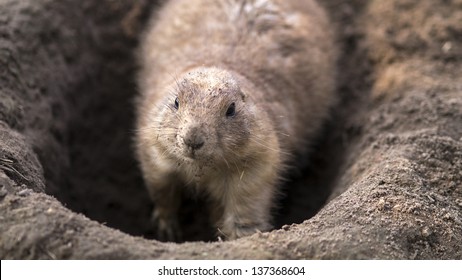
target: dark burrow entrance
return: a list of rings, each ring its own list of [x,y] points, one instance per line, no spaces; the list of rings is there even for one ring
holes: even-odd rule
[[[145,190],[139,169],[133,153],[134,117],[133,101],[137,91],[135,81],[136,68],[133,57],[136,41],[121,42],[117,49],[109,48],[101,51],[101,61],[95,75],[89,78],[68,95],[62,106],[66,114],[62,138],[63,150],[67,153],[59,160],[63,163],[60,171],[56,171],[55,161],[47,159],[45,154],[41,159],[47,179],[48,193],[58,198],[65,206],[94,220],[132,235],[150,238],[156,238],[150,227],[150,216],[152,205]],[[299,172],[292,174],[283,187],[283,195],[277,202],[278,207],[274,209],[275,229],[285,224],[299,223],[315,215],[326,202],[340,172],[346,152],[346,144],[357,133],[354,128],[344,129],[349,126],[347,116],[355,110],[353,105],[361,99],[359,95],[364,89],[364,85],[357,82],[357,77],[364,76],[363,71],[368,67],[355,67],[359,72],[340,73],[338,89],[342,97],[341,105],[333,112],[334,116],[326,126],[313,149],[312,157],[308,160],[308,166]],[[207,210],[202,200],[188,199],[182,209],[181,221],[184,241],[215,240],[213,228],[207,222]],[[349,29],[349,33],[339,32],[339,44],[343,46],[344,55],[339,62],[340,68],[345,68],[349,65],[358,65],[358,56],[353,54],[357,38]],[[353,8],[348,4],[343,4],[335,16],[343,25],[353,26],[349,17]]]

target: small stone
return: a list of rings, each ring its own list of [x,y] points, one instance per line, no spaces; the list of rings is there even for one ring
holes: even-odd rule
[[[384,198],[380,198],[377,204],[379,210],[389,210],[391,207],[390,203],[385,200]]]
[[[282,228],[283,230],[288,231],[290,228],[290,226],[288,225],[283,225]]]
[[[424,227],[422,230],[422,236],[426,238],[430,236],[432,233],[432,232],[428,227]]]
[[[385,204],[385,200],[383,198],[380,198],[379,202],[378,200],[378,207],[379,209],[383,209]]]
[[[5,187],[1,187],[0,192],[0,198],[4,198],[8,193]]]
[[[445,197],[442,196],[442,195],[435,193],[434,192],[433,196],[436,200],[440,202],[444,202],[445,201]]]
[[[444,43],[442,47],[442,51],[445,53],[449,53],[447,52],[451,51],[452,47],[452,43],[448,41]]]
[[[20,191],[16,194],[19,196],[25,197],[26,196],[30,195],[31,191],[28,189],[24,189]]]
[[[462,199],[456,199],[455,201],[458,206],[461,207],[462,207]]]

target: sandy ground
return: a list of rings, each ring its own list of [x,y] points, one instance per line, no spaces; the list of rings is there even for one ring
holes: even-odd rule
[[[298,259],[302,258],[355,259],[462,259],[462,78],[462,0],[436,0],[429,1],[407,0],[336,0],[322,1],[336,25],[341,56],[339,61],[338,90],[342,100],[320,137],[308,167],[298,174],[293,174],[275,211],[275,230],[228,242],[217,242],[206,220],[207,211],[201,201],[187,200],[181,217],[186,242],[179,244],[157,242],[148,225],[151,208],[132,150],[134,112],[132,102],[136,92],[133,52],[140,32],[151,8],[156,9],[152,1],[30,0],[23,1],[3,0],[0,5],[0,258],[5,259],[127,259],[153,258],[170,259],[242,259]]]

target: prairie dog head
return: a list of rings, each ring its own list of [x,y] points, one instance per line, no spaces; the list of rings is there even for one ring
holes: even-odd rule
[[[161,98],[148,111],[150,122],[145,126],[156,128],[149,131],[143,138],[149,137],[158,153],[179,163],[177,164],[189,163],[218,168],[235,164],[256,151],[252,140],[253,134],[258,127],[258,113],[253,102],[248,98],[241,88],[237,79],[230,72],[215,68],[196,68],[176,78],[166,89],[164,93],[160,94]]]

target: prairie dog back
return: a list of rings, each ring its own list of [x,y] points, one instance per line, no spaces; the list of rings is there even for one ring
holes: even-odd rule
[[[334,87],[336,54],[331,27],[325,13],[314,1],[254,0],[221,0],[217,1],[195,0],[172,0],[156,13],[147,29],[139,54],[141,69],[139,76],[140,96],[137,106],[138,112],[136,143],[138,156],[147,188],[155,205],[153,216],[160,239],[173,240],[180,236],[176,218],[180,202],[180,192],[185,189],[194,188],[204,192],[214,206],[213,221],[224,237],[232,239],[272,228],[270,212],[281,177],[295,156],[306,156],[311,142],[329,113],[329,109],[335,101]]]

